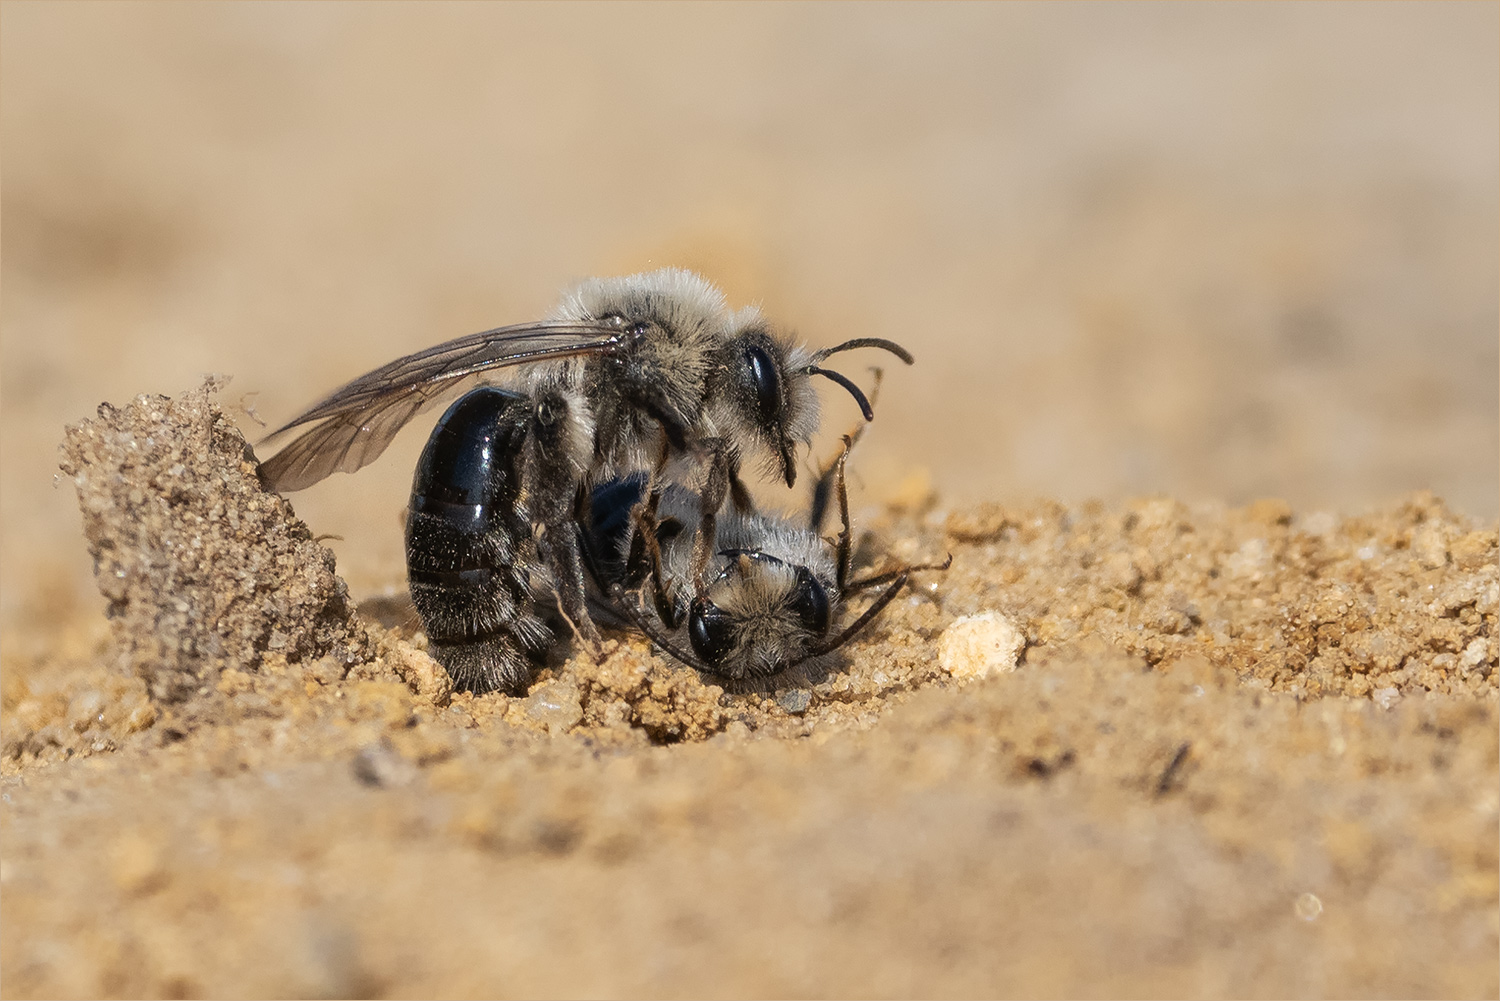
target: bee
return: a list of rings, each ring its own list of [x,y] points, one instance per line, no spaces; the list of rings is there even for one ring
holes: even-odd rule
[[[916,570],[946,569],[950,563],[905,566],[852,580],[853,547],[844,468],[853,439],[846,435],[843,450],[818,483],[831,483],[843,521],[835,543],[820,537],[821,510],[815,505],[808,528],[786,519],[733,511],[718,520],[708,574],[697,576],[691,527],[700,505],[692,492],[674,483],[649,496],[646,477],[638,474],[600,484],[592,494],[587,552],[599,586],[609,595],[614,609],[672,657],[704,673],[741,684],[764,682],[803,662],[832,652],[858,634],[894,599]],[[842,607],[855,594],[881,588],[869,606],[851,623],[835,633],[832,629]],[[685,630],[687,649],[677,636]]]
[[[353,472],[377,459],[404,424],[472,378],[490,370],[525,365],[504,414],[516,429],[502,433],[520,509],[534,538],[536,564],[549,576],[560,610],[582,637],[597,644],[598,634],[588,611],[578,526],[593,484],[648,469],[654,481],[666,475],[674,458],[690,467],[680,478],[698,481],[694,578],[706,573],[718,513],[728,498],[739,513],[754,510],[740,471],[750,461],[794,486],[797,446],[809,444],[819,424],[819,402],[810,377],[823,376],[848,390],[867,421],[875,416],[868,400],[852,380],[822,365],[833,354],[859,348],[881,348],[911,365],[912,355],[894,341],[860,337],[814,352],[774,333],[756,308],[730,311],[721,292],[696,274],[677,268],[624,277],[587,280],[565,296],[550,318],[459,338],[398,359],[350,382],[276,431],[266,441],[311,424],[260,467],[263,484],[285,493],[310,486],[336,471]],[[468,481],[455,458],[430,483]],[[413,497],[438,489],[423,486],[420,464]]]

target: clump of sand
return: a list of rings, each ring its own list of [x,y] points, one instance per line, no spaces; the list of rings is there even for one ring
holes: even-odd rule
[[[335,574],[334,556],[314,538],[283,498],[260,488],[253,453],[237,428],[224,416],[214,398],[223,381],[214,379],[176,399],[144,395],[122,408],[102,404],[96,417],[67,428],[61,468],[75,483],[98,588],[108,601],[120,658],[145,679],[154,698],[173,703],[210,691],[224,667],[255,671],[266,654],[277,654],[295,663],[330,656],[348,665],[365,657],[366,640],[343,581]]]

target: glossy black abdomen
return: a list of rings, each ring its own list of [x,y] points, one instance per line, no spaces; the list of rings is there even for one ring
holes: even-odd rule
[[[458,688],[478,693],[492,690],[521,691],[529,678],[532,658],[544,649],[551,636],[534,614],[532,574],[536,568],[535,545],[530,523],[521,504],[524,447],[530,424],[530,403],[524,395],[483,386],[458,399],[440,418],[417,465],[406,529],[408,579],[413,603],[422,619],[434,657],[448,670]]]

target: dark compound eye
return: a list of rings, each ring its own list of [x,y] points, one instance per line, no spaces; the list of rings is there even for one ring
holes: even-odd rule
[[[697,599],[692,602],[689,614],[689,636],[692,647],[705,663],[715,666],[721,663],[733,649],[733,632],[730,617],[711,602],[704,599]]]
[[[765,349],[757,345],[751,345],[745,348],[745,355],[756,394],[757,409],[761,423],[766,426],[775,424],[780,420],[782,404],[781,378],[773,359]]]
[[[825,589],[806,567],[797,567],[797,585],[792,598],[792,603],[797,612],[802,625],[815,635],[822,636],[826,634],[831,624],[831,606]]]

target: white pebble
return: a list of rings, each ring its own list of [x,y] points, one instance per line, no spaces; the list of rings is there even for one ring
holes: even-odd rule
[[[966,679],[984,678],[993,672],[1008,672],[1016,669],[1019,657],[1025,645],[1025,635],[1008,619],[997,612],[989,611],[980,614],[958,618],[944,631],[939,640],[939,663],[942,669],[957,678]]]
[[[533,690],[523,704],[528,715],[546,726],[550,734],[563,733],[579,722],[583,715],[579,692],[575,686],[559,682],[554,682]]]

